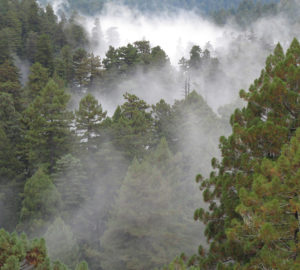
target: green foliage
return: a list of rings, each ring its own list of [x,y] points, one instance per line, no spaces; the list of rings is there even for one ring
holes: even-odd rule
[[[102,247],[103,250],[101,264],[103,268],[118,269],[151,269],[164,265],[183,250],[190,254],[193,252],[193,247],[195,243],[194,235],[198,233],[199,227],[186,215],[187,205],[180,199],[188,194],[185,194],[182,189],[184,185],[182,182],[184,178],[179,167],[182,162],[179,156],[173,156],[168,147],[166,140],[163,139],[155,151],[150,155],[141,163],[134,159],[130,167],[119,192],[107,226],[108,228],[101,239]],[[117,252],[117,257],[109,256]]]
[[[41,268],[41,267],[46,265],[48,259],[45,246],[45,242],[43,239],[30,241],[29,241],[24,233],[20,237],[15,233],[10,234],[1,228],[0,233],[0,270],[19,270],[21,264],[34,265],[37,269],[52,270],[50,267],[46,268],[47,267]]]
[[[113,128],[113,141],[118,149],[121,149],[128,156],[132,159],[134,157],[140,158],[144,155],[148,148],[151,148],[155,142],[153,124],[153,119],[149,110],[150,106],[144,101],[140,99],[137,96],[127,93],[123,95],[126,101],[122,106],[118,107],[113,117],[112,130]]]
[[[13,98],[11,94],[4,93],[0,93],[0,142],[0,182],[8,182],[8,180],[13,179],[19,174],[21,173],[22,167],[20,162],[17,157],[17,149],[16,144],[20,143],[20,136],[19,138],[21,132],[20,127],[20,114],[16,110],[14,104]]]
[[[217,11],[221,9],[235,9],[243,0],[225,0],[221,1],[213,0],[208,1],[208,0],[150,0],[146,1],[138,0],[125,0],[121,2],[130,8],[136,8],[141,11],[149,13],[156,13],[164,11],[175,11],[179,8],[189,10],[195,10],[199,12],[206,13],[208,14],[214,11]],[[68,3],[70,3],[71,9],[79,10],[86,14],[94,15],[100,12],[103,8],[105,4],[109,2],[108,0],[72,0]],[[265,3],[272,2],[279,2],[276,0],[272,1],[268,0],[263,0],[259,2]],[[110,2],[120,3],[118,1],[114,0]],[[46,0],[43,2],[47,2]]]
[[[228,9],[224,9],[224,8],[211,12],[211,15],[216,23],[222,25],[226,24],[232,18],[240,27],[245,27],[263,17],[275,15],[282,10],[277,3],[282,1],[263,1],[243,0],[234,8]]]
[[[40,168],[31,178],[27,180],[24,189],[23,199],[21,212],[20,217],[20,221],[19,230],[25,230],[32,235],[36,235],[46,228],[45,227],[52,218],[57,214],[60,204],[60,195],[57,190],[55,186],[49,176]]]
[[[128,78],[136,73],[141,71],[145,72],[149,70],[153,70],[160,71],[164,69],[168,69],[170,65],[169,59],[166,54],[159,46],[151,48],[148,41],[138,41],[133,44],[129,44],[125,46],[119,48],[115,48],[110,46],[107,52],[105,57],[102,62],[105,69],[103,73],[104,86],[109,86],[112,88],[117,85],[118,79],[124,79]]]
[[[37,42],[37,46],[35,58],[35,62],[37,62],[41,64],[44,68],[46,68],[52,73],[54,68],[53,49],[49,36],[45,34],[44,34],[40,36]]]
[[[66,94],[63,89],[60,89],[54,81],[50,80],[41,92],[27,109],[24,114],[25,118],[24,120],[28,129],[25,135],[26,141],[26,148],[28,152],[28,159],[30,163],[30,166],[35,168],[41,164],[46,164],[50,172],[53,170],[55,163],[69,148],[68,141],[70,141],[70,126],[72,117],[72,113],[67,111],[67,103],[69,99],[69,95]]]
[[[284,269],[296,269],[300,267],[300,262],[297,255],[299,251],[298,238],[299,240],[299,220],[298,215],[300,208],[299,200],[298,196],[299,192],[299,186],[298,181],[300,173],[299,169],[300,153],[300,129],[292,139],[289,144],[283,147],[279,158],[275,163],[265,158],[261,165],[256,168],[253,182],[249,190],[241,189],[239,193],[240,203],[235,210],[241,215],[242,220],[233,221],[231,228],[227,230],[226,234],[234,240],[240,241],[245,252],[256,250],[255,256],[250,257],[249,262],[244,265],[242,269],[252,269],[258,267]]]
[[[207,268],[211,267],[228,259],[233,260],[241,265],[246,265],[253,260],[261,260],[261,252],[269,258],[269,262],[276,261],[275,257],[282,258],[285,252],[279,247],[274,247],[272,258],[267,255],[267,247],[282,235],[268,220],[267,216],[264,216],[264,224],[260,224],[257,235],[261,235],[261,239],[254,237],[252,242],[245,230],[244,241],[237,240],[234,236],[235,227],[242,228],[238,224],[242,222],[247,226],[257,221],[252,217],[254,204],[265,213],[276,211],[272,214],[281,216],[280,200],[273,196],[268,196],[270,188],[263,177],[258,177],[255,173],[262,163],[266,172],[271,162],[276,160],[286,167],[283,157],[279,158],[282,152],[282,146],[289,142],[299,124],[298,115],[299,111],[299,105],[297,101],[298,89],[293,88],[298,81],[298,77],[293,75],[298,70],[300,50],[299,42],[295,39],[285,55],[280,45],[275,48],[273,55],[269,56],[266,62],[266,68],[262,71],[261,75],[250,88],[248,93],[241,91],[241,95],[248,103],[246,107],[241,110],[236,110],[231,119],[231,124],[234,132],[228,138],[222,137],[220,146],[222,153],[222,161],[215,166],[219,173],[213,172],[210,178],[201,183],[206,201],[210,202],[210,211],[196,211],[195,218],[199,218],[207,224],[206,231],[207,238],[212,241],[208,256],[200,260],[200,264]],[[279,180],[276,176],[271,183],[280,195],[280,189],[285,187],[279,184]],[[261,195],[268,198],[263,208],[259,198],[255,192],[256,188]],[[290,174],[285,169],[285,178]],[[264,249],[261,243],[265,243],[266,247]],[[216,204],[215,200],[219,200],[220,204]],[[277,267],[281,270],[286,268]]]
[[[41,90],[45,87],[49,80],[49,72],[47,68],[43,67],[40,63],[36,62],[36,63],[32,65],[30,71],[31,71],[29,76],[27,86],[28,90],[28,94],[27,95],[29,100],[33,100],[40,94]]]
[[[96,147],[96,144],[92,142],[96,140],[100,135],[100,130],[102,123],[106,116],[106,112],[103,111],[101,104],[98,104],[98,102],[90,93],[80,100],[79,109],[76,113],[76,123],[77,131],[81,140],[82,150],[87,149],[85,150],[92,151],[92,146]]]
[[[13,63],[12,61],[8,60],[7,60],[2,64],[0,66],[0,93],[7,93],[12,95],[14,103],[16,110],[20,111],[22,108],[21,89],[21,85],[19,79],[19,72],[17,68]]]

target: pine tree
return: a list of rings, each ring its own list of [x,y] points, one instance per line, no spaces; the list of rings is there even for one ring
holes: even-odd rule
[[[25,20],[26,18],[26,32],[28,32],[32,31],[38,33],[40,32],[41,24],[41,19],[39,15],[40,9],[37,2],[34,0],[26,0],[21,2],[22,6],[21,4],[22,11],[23,9],[25,16],[26,14]]]
[[[100,130],[102,122],[106,116],[106,112],[102,108],[101,104],[98,104],[98,102],[90,93],[80,100],[79,109],[76,113],[76,125],[78,134],[80,138],[82,149],[95,151],[97,148],[97,144],[93,143],[100,135]]]
[[[0,132],[1,136],[0,157],[1,155],[0,162],[2,165],[0,171],[0,179],[4,180],[6,177],[6,181],[11,180],[16,176],[21,173],[22,169],[22,165],[18,159],[18,152],[17,154],[18,147],[22,140],[21,137],[21,125],[20,121],[21,117],[19,113],[15,109],[13,97],[11,94],[4,93],[0,93]]]
[[[102,67],[101,61],[99,56],[94,56],[94,54],[92,53],[88,55],[89,66],[90,70],[89,85],[91,87],[95,86],[95,85],[97,81],[101,76],[101,65]]]
[[[9,233],[2,229],[0,231],[0,269],[7,270],[16,270],[35,267],[33,269],[44,270],[67,270],[69,269],[59,262],[55,262],[52,268],[47,253],[45,240],[41,239],[28,240],[27,236],[24,234],[18,235],[15,233]]]
[[[25,135],[26,143],[27,141],[26,148],[28,152],[28,159],[31,167],[35,168],[40,164],[46,164],[50,172],[51,173],[57,160],[64,154],[66,154],[69,148],[69,143],[71,134],[70,127],[72,115],[71,113],[67,111],[67,104],[69,97],[64,91],[63,89],[59,89],[56,83],[52,80],[50,80],[45,87],[25,112],[25,118],[24,120],[28,129]]]
[[[48,69],[51,75],[54,71],[54,64],[53,49],[49,35],[43,34],[38,38],[37,45],[37,49],[35,57],[35,62],[39,62],[43,67]]]
[[[88,57],[87,52],[83,49],[78,49],[74,52],[73,56],[73,60],[74,78],[74,85],[80,89],[80,90],[84,89],[88,86],[90,78],[90,70]]]
[[[0,93],[7,93],[12,95],[14,101],[14,105],[16,109],[16,110],[20,112],[23,108],[23,104],[21,90],[21,85],[19,79],[19,72],[17,68],[13,63],[12,61],[8,60],[1,65],[0,66]]]
[[[49,73],[48,69],[43,67],[39,62],[37,62],[31,66],[30,73],[28,80],[27,87],[28,91],[27,95],[29,100],[32,101],[37,97],[48,82],[49,78]]]
[[[292,87],[297,84],[298,76],[289,76],[298,70],[300,50],[299,42],[295,39],[285,55],[281,46],[278,44],[273,53],[266,61],[266,66],[261,75],[250,88],[248,93],[241,91],[240,95],[248,102],[247,106],[241,110],[236,110],[231,119],[233,134],[227,138],[222,137],[220,146],[222,153],[222,159],[220,163],[214,159],[212,164],[219,172],[212,172],[210,178],[202,182],[201,186],[204,191],[204,200],[210,203],[210,211],[198,209],[195,213],[195,219],[199,218],[207,224],[206,233],[207,237],[211,242],[210,251],[207,256],[200,261],[204,267],[209,268],[228,260],[233,260],[242,264],[247,262],[260,250],[243,250],[243,243],[227,237],[225,232],[229,230],[234,220],[244,220],[236,208],[241,202],[239,195],[241,188],[249,192],[255,180],[254,170],[265,158],[275,161],[279,158],[282,146],[290,140],[299,124],[299,105],[297,101],[299,93]]]
[[[235,208],[242,218],[232,221],[231,227],[227,229],[226,234],[228,238],[241,243],[243,249],[246,254],[253,254],[246,263],[240,266],[240,269],[253,269],[257,268],[268,269],[297,269],[300,267],[299,248],[299,220],[300,202],[299,198],[300,190],[299,178],[300,174],[300,129],[298,129],[295,136],[292,139],[289,144],[283,147],[280,156],[275,162],[265,158],[255,170],[253,181],[249,189],[241,187],[238,193],[240,200],[240,204]]]
[[[57,213],[60,205],[60,196],[55,186],[49,176],[42,170],[44,169],[39,169],[31,178],[27,180],[24,189],[23,199],[21,212],[20,219],[19,230],[25,230],[31,235],[39,235],[45,228],[52,219]]]
[[[126,101],[123,105],[118,108],[117,109],[113,117],[113,140],[117,147],[123,151],[124,151],[127,156],[131,158],[135,157],[139,158],[143,156],[149,147],[152,147],[154,143],[154,133],[152,113],[147,110],[151,107],[147,103],[136,96],[128,93],[125,93],[124,97]]]
[[[104,268],[117,269],[153,269],[156,267],[161,267],[183,251],[189,254],[193,253],[193,248],[197,245],[193,235],[201,231],[192,219],[192,214],[188,217],[186,211],[190,202],[185,197],[188,195],[183,190],[182,182],[185,178],[180,165],[182,161],[179,156],[173,156],[167,145],[166,140],[162,140],[156,150],[141,163],[134,159],[123,182],[107,225],[107,229],[101,238],[102,254],[101,266]],[[117,257],[109,255],[118,253]]]

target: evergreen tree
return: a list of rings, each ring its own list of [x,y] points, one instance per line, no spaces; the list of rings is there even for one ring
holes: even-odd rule
[[[196,46],[193,46],[190,52],[190,57],[189,64],[190,68],[195,69],[196,69],[200,68],[201,64],[202,49],[198,46],[194,45]]]
[[[0,93],[0,124],[1,142],[0,151],[1,155],[0,162],[4,166],[0,166],[0,171],[3,173],[0,173],[0,179],[7,178],[6,180],[12,180],[16,175],[20,174],[22,169],[22,165],[18,159],[18,147],[22,140],[21,137],[21,127],[20,120],[21,116],[16,110],[14,104],[13,95],[5,93]]]
[[[201,186],[204,191],[204,200],[210,203],[210,211],[198,209],[195,213],[195,218],[199,218],[207,224],[206,233],[207,237],[211,242],[210,251],[205,258],[200,260],[200,264],[207,269],[230,259],[242,264],[248,263],[260,250],[247,249],[243,248],[244,243],[227,237],[226,233],[236,221],[244,219],[236,207],[242,202],[239,193],[240,189],[250,191],[255,179],[254,170],[265,159],[276,161],[280,155],[282,146],[290,140],[299,124],[299,105],[297,101],[298,93],[293,87],[299,77],[291,75],[299,68],[300,43],[295,39],[285,55],[281,46],[278,44],[273,53],[266,61],[266,68],[262,71],[261,75],[250,88],[248,93],[241,91],[240,95],[248,102],[247,106],[241,110],[236,110],[231,119],[233,134],[227,138],[222,137],[220,146],[222,153],[222,162],[213,161],[212,165],[219,171],[211,173],[210,178],[202,182]],[[245,194],[244,190],[241,195]]]
[[[47,254],[47,253],[45,240],[41,239],[29,240],[25,234],[21,234],[20,236],[15,233],[11,234],[2,229],[0,231],[0,270],[15,270],[32,268],[40,270],[67,270],[69,269],[59,262],[55,262],[52,267]],[[86,264],[83,269],[88,269]]]
[[[1,65],[0,66],[0,93],[7,93],[12,95],[14,101],[14,105],[17,111],[21,111],[23,107],[22,101],[21,86],[19,79],[19,72],[17,68],[13,63],[12,61],[8,60]]]
[[[56,67],[56,69],[58,73],[65,81],[69,83],[72,82],[74,74],[73,58],[73,54],[70,46],[67,45],[63,47],[61,51],[61,58],[62,62],[61,64],[61,68]]]
[[[83,89],[87,87],[89,83],[90,75],[90,71],[88,57],[87,52],[83,49],[78,49],[74,52],[73,59],[74,79],[74,85],[80,89]]]
[[[166,140],[162,140],[156,150],[142,162],[140,164],[135,158],[130,167],[119,192],[107,226],[107,230],[101,239],[102,247],[102,257],[101,264],[103,268],[118,269],[152,269],[162,266],[173,258],[182,251],[191,254],[196,244],[194,237],[194,233],[199,233],[199,229],[190,216],[186,215],[187,205],[184,204],[188,201],[183,199],[187,194],[182,190],[181,182],[185,179],[179,167],[181,161],[178,155],[173,157],[167,146]],[[109,255],[118,253],[117,257]]]
[[[30,163],[30,167],[36,168],[40,164],[46,164],[50,172],[52,172],[56,161],[64,154],[68,151],[71,133],[70,128],[72,114],[67,111],[67,104],[69,97],[64,91],[63,89],[59,89],[56,83],[52,80],[50,80],[45,87],[28,108],[25,113],[25,118],[24,120],[28,129],[25,135],[26,142],[27,140],[26,148],[28,152],[28,159]]]
[[[106,112],[103,111],[101,104],[98,104],[98,102],[90,93],[80,100],[79,109],[76,113],[76,125],[78,134],[80,138],[81,144],[84,147],[82,148],[89,151],[91,150],[95,151],[97,148],[97,144],[93,143],[100,135],[100,130],[103,119],[106,117]]]
[[[36,62],[36,63],[32,65],[30,70],[30,74],[28,78],[27,88],[28,90],[28,99],[32,101],[37,97],[48,82],[49,78],[49,74],[48,69],[44,68],[39,62]]]
[[[102,67],[101,61],[99,56],[94,56],[94,54],[92,53],[88,55],[89,66],[90,70],[89,85],[91,87],[92,87],[96,84],[97,80],[101,77],[101,65]]]
[[[44,169],[39,169],[31,178],[27,180],[24,189],[23,199],[21,212],[20,219],[19,230],[25,230],[32,235],[37,235],[42,232],[58,211],[60,204],[60,196],[55,186],[50,178],[43,170]]]
[[[22,3],[21,7],[22,9],[26,15],[25,20],[26,18],[26,28],[27,32],[33,31],[34,32],[39,33],[41,28],[41,19],[39,15],[40,11],[40,9],[37,2],[34,0],[23,0]]]
[[[257,268],[268,269],[298,269],[300,266],[299,249],[299,215],[300,205],[299,195],[300,187],[299,183],[300,169],[300,130],[299,128],[290,143],[282,148],[281,155],[275,162],[265,158],[260,165],[256,167],[252,183],[250,188],[241,187],[238,191],[240,202],[236,209],[242,218],[232,221],[232,225],[226,232],[228,238],[241,243],[243,250],[246,254],[252,253],[254,256],[249,257],[249,260],[240,265],[240,269],[253,269]]]
[[[146,152],[149,147],[153,146],[154,142],[154,134],[152,113],[147,110],[151,107],[144,101],[140,100],[137,96],[127,93],[124,96],[126,101],[123,105],[117,108],[113,117],[113,126],[112,124],[114,138],[114,142],[118,148],[123,150],[128,157],[133,158],[135,155],[138,159]]]
[[[35,62],[39,62],[43,67],[48,69],[51,74],[53,73],[54,69],[54,63],[53,50],[50,38],[48,35],[44,34],[42,34],[39,38],[37,42],[37,49],[35,57]]]

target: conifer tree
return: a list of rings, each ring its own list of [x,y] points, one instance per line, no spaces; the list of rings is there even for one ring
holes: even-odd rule
[[[37,62],[32,65],[30,70],[30,74],[28,78],[27,88],[28,90],[28,98],[31,103],[40,93],[49,81],[49,73],[48,69],[43,67],[39,62]]]
[[[242,216],[242,220],[237,219],[232,222],[232,226],[226,231],[227,238],[241,242],[245,254],[256,254],[248,257],[250,258],[239,267],[242,269],[253,269],[257,268],[268,269],[298,269],[300,265],[299,250],[300,252],[299,241],[300,237],[299,233],[300,189],[299,179],[300,175],[300,129],[297,129],[296,134],[289,143],[282,148],[281,155],[275,162],[265,158],[260,165],[255,168],[255,172],[252,184],[250,188],[241,187],[238,193],[240,199],[240,203],[235,210]]]
[[[74,78],[74,85],[80,89],[80,90],[84,89],[88,86],[89,82],[90,70],[88,57],[87,52],[83,49],[78,49],[74,52],[73,56],[73,60]]]
[[[181,184],[185,178],[179,167],[181,163],[180,156],[173,156],[168,147],[165,139],[163,139],[155,151],[143,161],[140,163],[134,159],[123,182],[107,225],[107,229],[101,238],[102,254],[101,264],[103,268],[118,269],[153,269],[156,267],[161,267],[177,255],[184,251],[191,255],[195,246],[194,234],[201,232],[195,223],[193,223],[191,216],[186,217],[187,204],[188,199],[182,200],[188,193],[184,193]],[[109,255],[117,253],[117,257]]]
[[[20,112],[23,108],[22,99],[21,89],[21,85],[19,79],[19,72],[17,68],[13,63],[12,61],[8,60],[7,60],[1,65],[0,66],[0,93],[7,93],[12,95],[14,101],[14,105],[16,109],[16,110]]]
[[[299,124],[299,114],[298,91],[294,87],[298,80],[298,76],[293,76],[299,68],[300,44],[295,38],[285,55],[279,43],[275,49],[273,54],[268,57],[265,69],[261,72],[261,76],[251,85],[248,93],[241,91],[240,95],[248,102],[247,106],[241,110],[236,110],[231,119],[233,134],[227,138],[222,137],[220,146],[222,154],[222,159],[219,163],[215,159],[211,162],[218,172],[212,172],[210,178],[202,182],[201,186],[204,191],[204,200],[210,203],[210,212],[200,209],[195,212],[195,219],[199,218],[207,224],[206,231],[207,238],[211,240],[210,251],[207,256],[200,260],[202,266],[208,269],[229,260],[235,261],[241,264],[249,262],[250,258],[255,256],[261,250],[243,249],[244,243],[227,237],[226,233],[234,224],[235,220],[244,220],[241,214],[236,207],[242,202],[238,192],[244,189],[243,194],[250,191],[255,180],[255,168],[265,159],[275,161],[279,158],[282,146],[290,140]],[[199,175],[198,180],[202,180]]]
[[[28,158],[31,168],[35,168],[40,164],[46,164],[50,172],[52,172],[56,161],[64,154],[68,151],[71,133],[70,128],[72,114],[67,111],[67,103],[70,97],[63,91],[65,90],[59,88],[53,80],[50,80],[41,92],[25,112],[25,118],[24,120],[28,128],[28,129],[25,135],[26,142],[26,148],[29,153]]]
[[[100,135],[100,130],[102,122],[106,116],[106,112],[102,108],[101,104],[98,104],[98,102],[90,93],[80,100],[79,109],[76,113],[76,125],[78,134],[80,138],[81,144],[85,150],[91,150],[95,151],[97,148],[97,144],[93,143]]]
[[[45,230],[45,227],[50,220],[57,214],[60,204],[60,196],[55,186],[50,178],[43,170],[44,169],[39,169],[31,178],[27,180],[24,189],[23,199],[21,212],[20,219],[19,230],[23,231],[24,230],[31,235],[38,235]]]
[[[120,149],[125,152],[125,155],[131,158],[135,156],[139,158],[144,155],[148,148],[153,146],[155,138],[154,137],[154,133],[152,113],[147,110],[151,107],[145,102],[137,97],[137,96],[127,93],[124,96],[126,102],[122,106],[118,107],[113,117],[113,122],[112,126],[114,139],[113,140],[116,145]]]
[[[54,71],[54,64],[53,49],[49,35],[43,34],[39,37],[39,38],[37,42],[37,49],[35,57],[35,62],[39,62],[43,67],[48,69],[51,75]]]

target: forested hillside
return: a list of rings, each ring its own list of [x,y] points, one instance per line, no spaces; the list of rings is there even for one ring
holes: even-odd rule
[[[0,0],[0,269],[87,270],[210,269],[300,269],[299,240],[300,118],[299,92],[300,74],[300,45],[296,37],[284,46],[248,33],[231,39],[228,52],[219,55],[209,43],[205,47],[192,43],[187,56],[182,55],[177,67],[172,66],[167,51],[145,39],[119,46],[109,45],[102,58],[93,51],[103,42],[100,21],[96,19],[90,34],[83,26],[84,19],[75,12],[58,17],[51,6],[42,7],[34,0]],[[239,1],[211,1],[204,8],[208,12],[226,8],[229,16],[245,13],[254,18],[248,9],[232,9]],[[260,65],[260,59],[271,50],[264,68],[247,90],[240,90],[240,99],[232,94],[252,76],[251,66]],[[279,5],[286,14],[295,14],[298,2],[281,1]],[[180,8],[205,5],[202,1],[180,1]],[[298,19],[293,17],[289,20],[291,33],[296,33]],[[278,14],[277,6],[265,4],[266,13]],[[154,10],[154,1],[138,1],[148,10]],[[75,9],[85,2],[69,2]],[[85,8],[101,9],[89,3]],[[245,26],[248,19],[242,16]]]
[[[68,0],[68,2],[62,5],[67,5],[69,4],[72,9],[78,10],[84,13],[92,15],[96,13],[101,11],[107,3],[120,4],[127,6],[131,8],[136,8],[144,12],[150,12],[173,11],[177,9],[195,10],[200,12],[206,14],[223,9],[226,10],[232,9],[236,9],[243,0],[221,0],[223,1],[215,0],[150,0],[146,1],[140,0],[85,0],[81,1],[77,0]],[[263,4],[270,3],[276,3],[280,1],[276,0],[262,0],[260,1],[254,0],[254,2],[259,2]],[[42,3],[48,3],[49,1],[45,0],[41,0]]]

